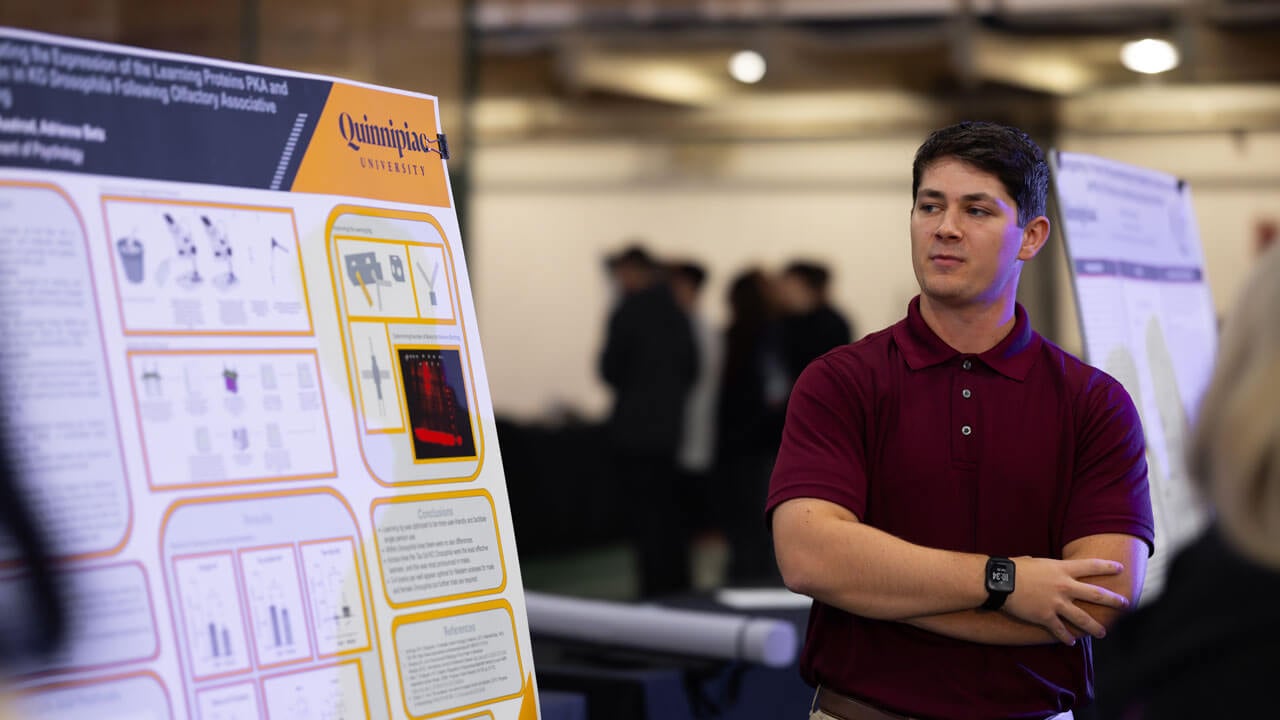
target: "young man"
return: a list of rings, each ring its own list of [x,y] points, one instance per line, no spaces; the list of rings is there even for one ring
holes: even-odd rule
[[[986,123],[962,123],[933,133],[916,153],[910,226],[912,261],[921,291],[900,323],[819,358],[801,376],[790,398],[787,422],[768,501],[779,567],[789,588],[814,598],[801,670],[818,689],[812,718],[1050,718],[1087,703],[1093,688],[1089,636],[1102,637],[1122,610],[1137,601],[1154,536],[1142,434],[1136,409],[1120,384],[1039,337],[1015,299],[1021,267],[1041,250],[1050,234],[1045,212],[1048,172],[1041,150],[1020,130]]]
[[[686,592],[690,587],[688,531],[683,516],[683,492],[676,469],[676,455],[682,435],[687,396],[698,375],[697,349],[689,320],[678,305],[658,263],[642,247],[632,246],[607,259],[607,267],[621,295],[610,316],[599,364],[601,376],[614,392],[613,410],[607,425],[617,483],[631,522],[630,533],[639,565],[639,593],[647,598]]]

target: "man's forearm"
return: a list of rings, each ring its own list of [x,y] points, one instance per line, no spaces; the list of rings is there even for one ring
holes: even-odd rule
[[[1054,636],[1041,626],[1019,620],[1001,612],[986,612],[969,610],[958,612],[924,616],[903,620],[904,623],[936,634],[960,640],[991,645],[1016,646],[1045,645],[1060,642]],[[1072,633],[1079,637],[1084,634],[1072,628]]]
[[[784,579],[791,589],[862,617],[884,620],[898,620],[976,608],[987,596],[981,580],[986,557],[918,546],[851,518],[836,522],[821,515],[822,507],[795,501],[780,506],[774,516],[775,544]]]
[[[983,581],[986,556],[935,549],[916,545],[861,522],[850,511],[827,501],[802,498],[784,502],[774,510],[773,523],[776,554],[786,587],[831,606],[871,619],[901,621],[960,613],[978,608],[988,596]],[[1094,618],[1086,602],[1122,609],[1136,593],[1121,594],[1100,585],[1097,576],[1114,576],[1125,571],[1123,563],[1113,558],[1136,556],[1141,541],[1123,536],[1092,536],[1068,543],[1073,559],[1017,557],[1017,588],[1005,603],[1003,614],[1041,627],[1060,642],[1073,643],[1081,631],[1100,637],[1105,633],[1104,622],[1114,617]],[[962,617],[958,620],[943,620],[928,630],[966,639],[983,638],[989,620]],[[1043,638],[997,625],[994,631],[1011,633],[1008,644],[1036,644]],[[1095,551],[1102,557],[1081,557]]]

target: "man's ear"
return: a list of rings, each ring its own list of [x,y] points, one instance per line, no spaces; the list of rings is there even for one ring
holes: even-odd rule
[[[1045,245],[1050,234],[1050,222],[1045,216],[1038,216],[1024,226],[1022,233],[1022,243],[1017,256],[1019,260],[1027,261],[1035,257]]]

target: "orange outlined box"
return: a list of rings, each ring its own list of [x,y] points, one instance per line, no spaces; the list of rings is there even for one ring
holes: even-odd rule
[[[121,326],[125,335],[190,336],[308,336],[313,334],[312,314],[301,257],[296,220],[292,208],[127,196],[103,195],[100,200],[111,262]],[[162,312],[166,319],[132,317]]]
[[[260,682],[263,696],[264,716],[269,720],[309,720],[316,717],[337,717],[346,720],[355,720],[348,712],[348,698],[358,686],[360,703],[361,717],[366,719],[370,717],[367,689],[360,660],[353,659],[330,664],[297,669],[263,677]]]
[[[353,537],[339,537],[327,539],[299,542],[305,589],[316,639],[316,653],[318,657],[334,657],[364,652],[373,647],[364,602],[364,591],[358,571],[357,543]],[[349,544],[350,556],[343,554]]]
[[[52,192],[64,202],[74,218],[78,227],[86,265],[85,269],[92,308],[92,314],[104,375],[103,382],[108,401],[112,410],[109,417],[119,464],[119,488],[124,507],[123,525],[118,541],[108,547],[99,549],[78,549],[62,555],[60,559],[76,561],[108,557],[120,553],[130,539],[134,522],[134,508],[127,481],[123,440],[121,436],[117,401],[114,386],[110,379],[110,369],[105,338],[103,333],[101,309],[97,301],[98,295],[91,250],[85,221],[73,199],[62,187],[51,183],[0,179],[0,190],[11,188]],[[0,561],[0,570],[17,566],[19,561]],[[54,526],[44,528],[55,537],[59,536],[61,528]],[[12,423],[9,430],[12,434],[20,423]]]
[[[466,490],[452,492],[378,499],[371,504],[370,513],[384,597],[391,607],[398,609],[459,600],[501,593],[505,590],[508,576],[502,545],[496,506],[490,494],[484,490]],[[492,527],[492,542],[497,559],[498,581],[476,589],[428,596],[415,600],[395,600],[388,586],[386,562],[383,553],[380,527],[388,514],[398,506],[427,503],[443,503],[465,499],[483,499],[487,504]],[[454,515],[446,516],[442,513],[458,509],[445,507],[438,510],[418,508],[411,518],[421,522],[441,522],[435,534],[445,537],[438,544],[413,550],[424,557],[416,569],[423,573],[435,571],[441,578],[459,565],[472,565],[471,558],[465,563],[449,564],[449,557],[461,558],[457,546],[449,546],[447,542],[457,540],[459,532],[463,532],[473,525],[467,517],[459,518]],[[433,556],[441,559],[435,566],[422,566],[421,562],[431,563]],[[430,535],[435,528],[423,528],[423,535]],[[465,522],[451,525],[450,521],[459,519]]]
[[[353,355],[356,366],[354,370],[357,399],[357,412],[362,413],[361,418],[365,434],[402,434],[407,431],[403,411],[404,405],[398,399],[401,394],[401,381],[396,370],[395,357],[388,324],[382,323],[351,322],[348,326],[355,348]],[[395,408],[396,414],[394,425],[390,422],[374,424],[370,420],[372,405],[376,401],[380,415],[389,407]],[[373,384],[373,393],[367,393],[365,387]],[[366,366],[364,362],[366,357],[370,360]],[[361,355],[367,350],[367,355]]]
[[[343,331],[343,349],[356,424],[361,429],[358,438],[362,461],[375,481],[387,487],[473,481],[479,476],[484,462],[485,435],[475,397],[475,374],[471,357],[466,350],[467,328],[456,264],[443,227],[431,214],[338,204],[330,213],[325,228],[330,274],[336,311]],[[335,232],[335,226],[343,216],[359,216],[374,221],[404,221],[429,225],[444,243],[430,240],[377,238],[382,242],[410,249],[420,247],[443,252],[442,268],[447,270],[452,312],[458,330],[457,341],[442,343],[437,347],[456,347],[465,366],[464,386],[473,394],[468,398],[475,448],[474,459],[437,461],[415,457],[411,427],[399,432],[370,427],[362,413],[361,368],[355,357],[363,350],[353,347],[352,324],[356,322],[386,323],[392,349],[397,349],[395,335],[422,326],[441,325],[437,320],[418,317],[370,316],[349,313],[348,298],[358,298],[355,303],[373,304],[358,287],[338,288],[339,284],[350,284],[347,274],[360,268],[346,268],[347,259],[339,257],[338,238],[357,238],[363,242],[374,242],[372,238],[353,235],[343,229]],[[368,436],[373,434],[391,441],[389,446],[381,443],[376,460],[369,457]],[[420,291],[418,278],[410,275],[416,298]],[[405,458],[406,466],[400,466],[400,457]],[[418,272],[417,268],[409,267],[406,272]],[[416,314],[423,314],[420,306]]]
[[[258,350],[163,350],[131,351],[126,354],[148,486],[153,490],[201,488],[336,477],[336,457],[317,351],[309,350],[262,349]],[[156,477],[153,466],[185,468],[190,477],[181,483]],[[285,446],[285,437],[300,437],[306,432],[310,441],[327,449],[327,453],[317,453],[313,443],[298,453]],[[311,463],[299,472],[269,472],[294,463]],[[182,443],[174,442],[180,431],[187,431]],[[299,424],[299,418],[310,416],[310,424]],[[285,382],[293,382],[288,391],[279,391]],[[292,423],[297,429],[284,431],[285,423]],[[272,399],[280,407],[266,407]],[[245,396],[256,393],[257,397],[246,401]],[[242,370],[243,363],[256,365]]]
[[[198,720],[214,720],[225,716],[213,714],[226,705],[237,705],[238,709],[233,711],[235,717],[252,717],[256,718],[261,716],[261,704],[256,683],[249,680],[211,687],[198,688],[195,692],[196,713]]]
[[[450,279],[456,277],[446,245],[442,242],[437,242],[344,235],[334,235],[331,239],[342,261],[342,270],[336,282],[342,287],[342,300],[349,311],[346,317],[348,322],[365,321],[436,325],[457,325],[457,291]],[[429,312],[423,308],[439,308],[443,301],[445,312]],[[385,286],[392,297],[384,298],[381,291]],[[442,268],[446,268],[444,276],[439,275]]]
[[[343,292],[342,299],[348,311],[347,322],[369,321],[435,325],[454,325],[458,323],[456,283],[450,280],[457,277],[447,245],[442,242],[390,239],[335,234],[331,239],[343,259],[343,271],[338,280]],[[381,287],[405,285],[413,301],[412,313],[387,311],[377,293]],[[447,312],[434,314],[424,308],[438,308],[443,300]],[[388,271],[383,273],[381,261],[387,259]],[[407,312],[411,306],[402,302],[400,307]],[[446,268],[444,277],[440,275],[441,268]],[[369,312],[376,308],[382,312]]]
[[[71,680],[42,685],[25,687],[18,691],[19,714],[24,717],[28,716],[39,717],[43,714],[39,705],[43,702],[55,703],[56,711],[65,712],[67,708],[82,705],[96,717],[123,717],[126,713],[137,714],[137,707],[121,708],[106,707],[114,702],[136,703],[143,699],[142,692],[148,690],[156,693],[154,698],[163,702],[164,717],[173,718],[173,704],[167,687],[158,675],[151,671],[138,671],[129,673],[93,678]],[[100,692],[81,701],[75,701],[75,692],[88,688],[105,688],[118,685],[118,691],[105,696]],[[60,700],[52,700],[56,696],[62,696]]]
[[[225,550],[186,555],[176,555],[172,558],[173,578],[178,590],[177,619],[181,626],[192,679],[197,681],[221,679],[249,672],[252,668],[251,656],[247,648],[248,632],[241,603],[241,594],[235,569],[235,560],[231,551]]]
[[[240,549],[236,551],[244,602],[247,609],[252,646],[257,667],[265,669],[309,661],[314,657],[308,624],[305,598],[301,581],[300,564],[293,544],[274,544]],[[273,571],[285,577],[263,577]],[[275,658],[263,658],[268,653]]]
[[[106,565],[68,570],[66,574],[74,577],[116,571],[126,568],[136,569],[139,579],[137,587],[146,599],[146,614],[149,624],[151,649],[143,654],[99,657],[92,661],[77,664],[57,665],[32,673],[27,677],[38,677],[103,669],[129,663],[152,661],[159,657],[160,649],[158,620],[145,566],[136,560]],[[88,652],[88,648],[94,647],[98,632],[107,630],[109,637],[98,640],[97,645],[106,650],[117,650],[123,645],[118,629],[108,625],[100,627],[89,627],[74,625],[68,631],[71,636],[76,638],[77,658],[83,658]],[[101,604],[73,592],[68,599],[71,607],[70,617],[73,623],[87,616],[94,610],[101,610]],[[74,591],[79,585],[73,580],[69,585]]]
[[[398,617],[392,620],[392,645],[394,649],[402,703],[407,715],[416,720],[431,718],[450,713],[469,710],[485,705],[504,701],[520,697],[524,689],[525,678],[513,608],[506,600],[499,599],[467,606],[460,606]],[[509,624],[511,644],[510,658],[515,660],[514,679],[515,687],[506,692],[505,686],[496,697],[483,697],[459,706],[443,707],[423,712],[414,712],[407,692],[402,657],[402,630],[412,630],[417,626],[449,619],[471,617],[472,622],[455,628],[458,634],[480,634],[475,624],[480,614],[503,612]],[[441,634],[447,636],[455,634],[446,628],[442,628]],[[508,631],[508,624],[503,622],[502,629],[504,633]],[[417,654],[418,648],[408,648],[409,652]],[[429,705],[431,700],[417,698]],[[505,674],[500,680],[506,680]]]
[[[170,608],[177,604],[179,586],[167,564],[175,554],[174,548],[222,545],[228,553],[235,547],[254,545],[291,544],[299,538],[308,543],[344,542],[354,566],[352,583],[347,587],[360,598],[363,615],[359,621],[364,623],[363,649],[343,647],[339,650],[354,652],[373,651],[383,661],[375,647],[381,642],[368,628],[378,627],[375,606],[364,602],[364,589],[369,581],[369,567],[363,546],[354,539],[360,535],[358,520],[346,498],[331,487],[309,487],[236,494],[195,496],[176,500],[167,507],[159,523],[158,544],[166,564],[166,594]],[[179,642],[178,662],[183,678],[191,675],[187,654],[183,649],[186,624],[177,612],[170,612],[172,629]],[[314,647],[320,647],[322,637],[313,637]],[[313,601],[309,596],[306,601],[309,612]],[[390,698],[384,682],[384,700]],[[304,597],[310,590],[304,582]]]

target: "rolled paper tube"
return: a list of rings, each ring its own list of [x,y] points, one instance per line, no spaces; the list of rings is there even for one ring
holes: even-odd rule
[[[525,600],[531,633],[630,649],[646,650],[670,654],[749,662],[773,668],[787,667],[794,663],[798,648],[796,626],[784,620],[731,614],[672,609],[651,605],[639,605],[564,597],[526,591]]]

